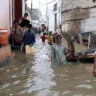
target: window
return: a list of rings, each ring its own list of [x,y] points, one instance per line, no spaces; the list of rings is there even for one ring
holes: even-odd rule
[[[55,32],[57,28],[57,14],[55,14]]]
[[[57,11],[57,2],[54,6],[54,11]]]

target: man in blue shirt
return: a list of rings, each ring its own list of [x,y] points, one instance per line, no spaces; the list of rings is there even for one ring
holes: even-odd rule
[[[29,24],[28,27],[28,29],[25,33],[22,40],[23,46],[22,51],[25,52],[25,46],[28,45],[31,47],[32,47],[35,42],[35,34],[33,30],[32,32],[32,24]]]

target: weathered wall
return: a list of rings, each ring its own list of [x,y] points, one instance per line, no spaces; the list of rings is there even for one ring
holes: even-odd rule
[[[62,11],[63,11],[75,8],[86,8],[96,6],[96,3],[93,2],[93,0],[62,0],[62,4],[61,8],[62,6]]]
[[[90,14],[89,17],[90,18],[86,18],[83,20],[81,20],[81,30],[82,32],[95,31],[96,29],[96,7],[94,8],[89,9]]]
[[[84,32],[92,31],[96,30],[96,21],[95,23],[96,17],[96,9],[95,7],[96,3],[92,3],[92,0],[86,0],[88,1],[84,0],[78,0],[78,3],[77,0],[76,0],[73,2],[70,1],[69,5],[67,7],[63,6],[68,3],[67,1],[63,0],[62,9],[62,30],[65,32],[75,33]],[[74,6],[71,6],[72,5]]]
[[[74,9],[73,9],[65,11],[62,12],[62,30],[66,32],[69,31],[67,32],[75,33],[79,33],[81,30],[81,20],[83,20],[87,18],[89,18],[90,14],[89,10],[88,9],[84,9],[76,8]]]

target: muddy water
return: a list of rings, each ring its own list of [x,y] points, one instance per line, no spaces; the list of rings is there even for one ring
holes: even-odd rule
[[[92,64],[87,64],[89,63],[84,64],[81,62],[70,63],[70,64],[63,66],[55,66],[51,65],[50,58],[50,46],[47,45],[47,42],[46,44],[42,44],[42,43],[38,36],[37,37],[37,41],[35,45],[37,51],[35,55],[29,56],[17,51],[15,52],[16,54],[16,56],[12,59],[10,63],[0,68],[0,96],[96,96],[96,77],[95,79],[92,75]]]

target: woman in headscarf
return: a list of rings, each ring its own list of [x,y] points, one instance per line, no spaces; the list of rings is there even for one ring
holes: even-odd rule
[[[61,34],[57,34],[56,37],[56,42],[53,46],[52,44],[51,53],[51,60],[52,64],[58,65],[58,64],[62,65],[60,64],[66,64],[66,55],[68,52],[65,46],[62,42],[63,37],[62,36]]]
[[[18,45],[19,46],[20,45],[21,47],[22,42],[22,38],[24,33],[22,29],[19,25],[17,20],[14,20],[13,24],[10,30],[11,30],[10,39],[10,43],[13,45]]]

